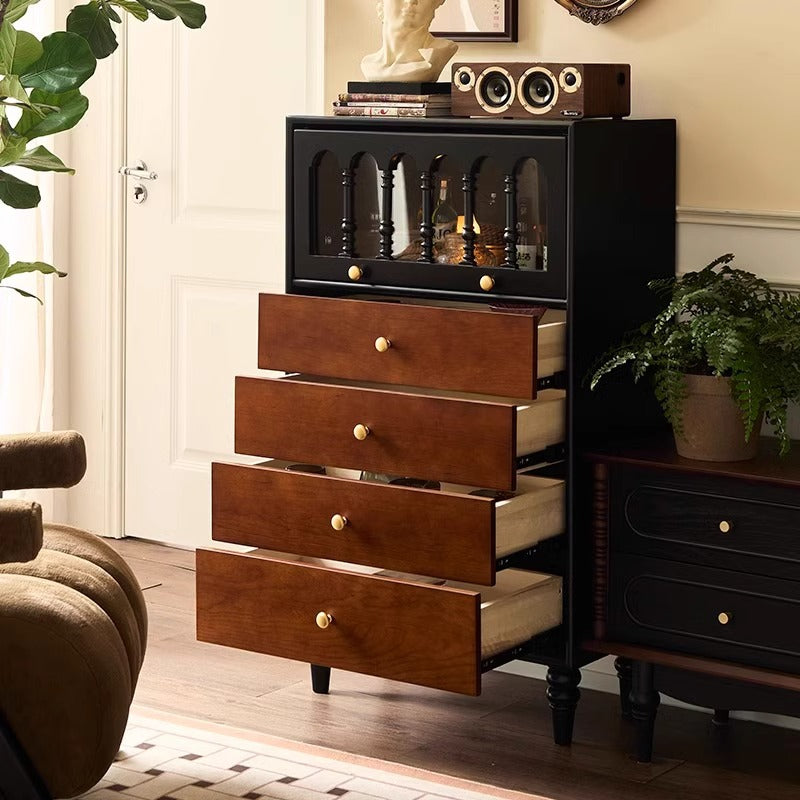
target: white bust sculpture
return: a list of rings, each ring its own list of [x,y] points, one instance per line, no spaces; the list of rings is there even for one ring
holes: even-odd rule
[[[382,46],[380,50],[365,57],[361,64],[363,74],[368,81],[411,82],[436,81],[447,63],[455,54],[459,46],[449,40],[436,38],[430,34],[429,29],[437,10],[445,0],[378,0],[378,14],[382,22]]]

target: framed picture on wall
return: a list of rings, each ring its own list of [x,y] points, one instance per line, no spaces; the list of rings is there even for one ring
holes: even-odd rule
[[[443,4],[437,11],[431,29],[432,34],[459,41],[479,41],[514,42],[518,41],[518,0],[444,0]]]

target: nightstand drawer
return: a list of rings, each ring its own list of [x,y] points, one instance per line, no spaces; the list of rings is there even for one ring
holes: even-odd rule
[[[516,570],[503,571],[498,586],[480,593],[467,588],[431,585],[248,554],[244,555],[197,550],[197,633],[200,640],[472,695],[480,693],[481,662],[562,623],[561,578]]]
[[[616,555],[612,560],[608,636],[612,640],[655,646],[717,659],[726,659],[778,669],[797,669],[800,659],[800,583],[637,556]]]
[[[565,370],[566,326],[564,311],[547,310],[543,317],[490,311],[486,306],[467,308],[441,307],[409,301],[385,302],[261,294],[259,312],[259,368],[342,378],[535,399],[538,379]]]
[[[494,583],[496,558],[524,550],[564,531],[564,481],[520,475],[515,497],[498,501],[465,493],[447,485],[441,491],[402,487],[338,477],[331,468],[326,476],[288,472],[280,466],[249,466],[215,463],[212,468],[212,535],[215,540],[314,557],[368,565],[404,572],[489,585]]]
[[[239,377],[236,381],[235,444],[236,453],[343,467],[506,490],[515,488],[517,456],[538,452],[565,439],[565,393],[555,390],[542,391],[536,401],[525,405],[497,398],[391,391],[293,379],[277,380]]]

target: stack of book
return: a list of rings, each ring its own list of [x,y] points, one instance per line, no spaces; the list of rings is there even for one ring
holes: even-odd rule
[[[378,87],[374,84],[361,85],[350,83],[347,92],[341,93],[338,100],[333,103],[333,114],[339,116],[392,117],[439,117],[450,116],[451,111],[450,85],[441,83],[417,84],[411,86],[407,84],[383,84]]]

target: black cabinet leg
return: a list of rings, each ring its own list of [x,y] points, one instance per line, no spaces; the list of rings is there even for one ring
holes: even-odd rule
[[[312,664],[310,665],[312,686],[313,692],[319,694],[328,694],[330,686],[331,668]]]
[[[575,714],[580,695],[578,687],[581,679],[580,670],[562,667],[549,667],[547,674],[547,697],[552,713],[554,742],[559,745],[568,745],[572,743]]]
[[[654,689],[654,669],[652,664],[634,660],[632,669],[631,714],[636,725],[635,736],[635,752],[637,760],[641,763],[649,763],[652,759],[654,729],[656,714],[660,701],[659,693]]]
[[[724,727],[728,725],[730,719],[729,714],[731,713],[727,710],[721,709],[715,709],[713,719],[712,721],[715,726],[720,727]]]
[[[621,714],[624,719],[631,719],[631,710],[630,697],[632,686],[632,677],[633,663],[630,659],[622,657],[616,657],[614,664],[619,682],[619,694],[620,698]]]

